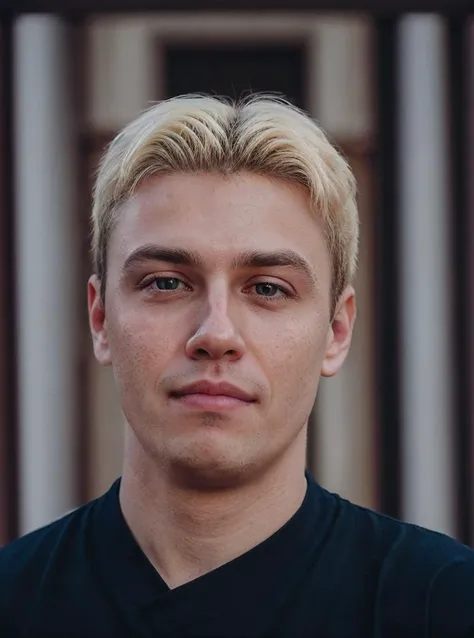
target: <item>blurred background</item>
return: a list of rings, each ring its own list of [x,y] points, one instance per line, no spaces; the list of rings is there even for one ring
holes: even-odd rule
[[[121,471],[123,420],[111,370],[100,367],[93,358],[86,311],[86,282],[90,273],[89,220],[94,172],[103,149],[118,130],[154,101],[193,90],[236,96],[253,91],[278,91],[313,115],[350,161],[358,181],[361,224],[360,264],[356,284],[359,312],[351,353],[343,371],[335,379],[323,380],[311,420],[307,465],[322,484],[357,503],[452,535],[474,545],[474,256],[474,21],[471,15],[334,13],[315,11],[278,10],[233,12],[236,3],[222,1],[229,11],[186,11],[161,11],[72,16],[56,14],[19,14],[1,22],[0,46],[0,545],[49,521],[105,491]]]

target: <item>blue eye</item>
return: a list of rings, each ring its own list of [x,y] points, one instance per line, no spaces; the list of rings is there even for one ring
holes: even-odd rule
[[[168,296],[172,297],[171,293],[184,293],[192,290],[191,286],[181,279],[177,277],[169,276],[154,276],[143,279],[137,286],[138,289],[146,292],[147,294],[152,295],[156,298],[160,295],[164,297]]]
[[[257,295],[269,298],[279,297],[279,296],[283,295],[284,297],[288,296],[286,292],[278,285],[267,282],[255,284],[255,290]]]
[[[179,286],[182,282],[179,279],[170,277],[155,277],[151,283],[154,287],[160,290],[177,290]]]

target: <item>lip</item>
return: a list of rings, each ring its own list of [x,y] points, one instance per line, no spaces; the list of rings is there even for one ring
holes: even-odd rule
[[[221,402],[225,405],[230,402],[247,403],[254,403],[256,398],[242,389],[227,382],[221,382],[215,383],[207,381],[199,381],[174,390],[170,394],[171,398],[185,400],[189,403],[193,398],[202,402],[215,403]]]

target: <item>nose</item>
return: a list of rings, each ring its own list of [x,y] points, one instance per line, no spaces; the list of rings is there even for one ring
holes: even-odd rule
[[[223,299],[216,301],[208,301],[197,331],[191,336],[186,345],[186,355],[195,360],[217,360],[224,359],[232,361],[239,360],[244,354],[244,342],[241,335],[236,327],[229,314],[228,302]]]

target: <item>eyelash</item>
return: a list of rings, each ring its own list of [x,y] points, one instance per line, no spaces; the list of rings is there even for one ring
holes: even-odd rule
[[[157,281],[168,280],[174,280],[183,284],[188,291],[192,288],[187,283],[176,277],[156,276],[151,279],[148,279],[142,282],[139,286],[140,290],[146,290],[151,293],[167,293],[178,292],[175,290],[160,290],[152,287]],[[271,286],[277,289],[281,295],[268,297],[264,295],[256,295],[260,299],[269,302],[284,299],[288,299],[294,296],[284,287],[274,283],[266,281],[261,281],[253,284],[249,287],[253,288],[260,285],[266,285]]]

